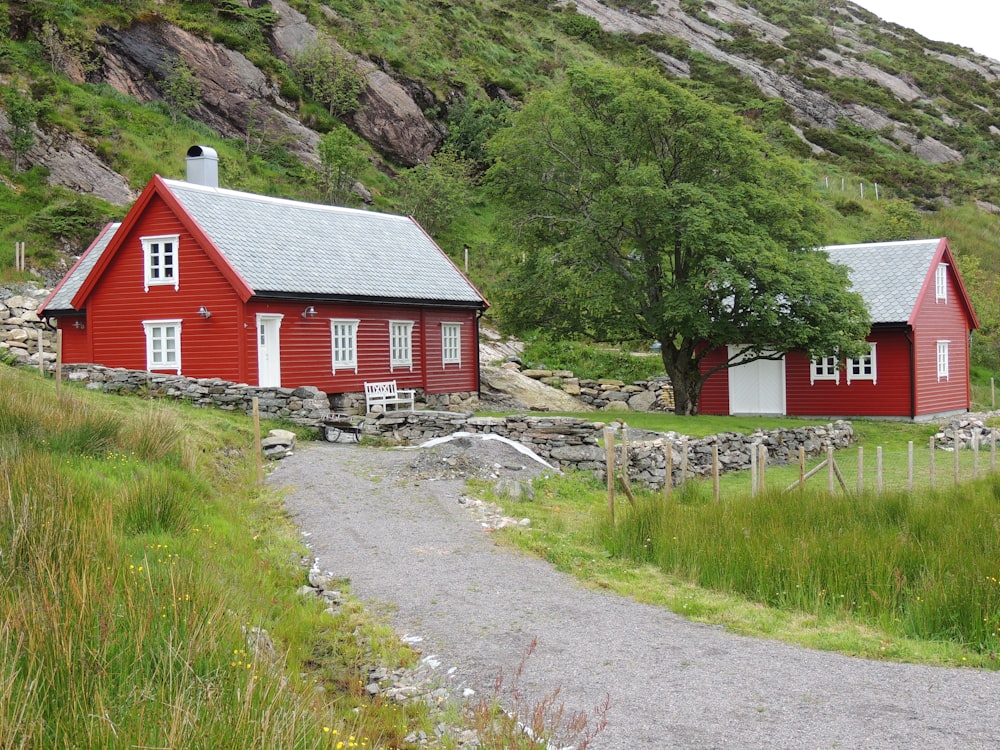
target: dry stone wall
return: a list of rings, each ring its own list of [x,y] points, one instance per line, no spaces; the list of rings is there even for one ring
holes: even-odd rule
[[[63,369],[68,381],[84,383],[86,388],[104,392],[181,400],[200,407],[210,407],[252,414],[254,397],[258,399],[259,412],[262,418],[285,419],[296,423],[315,425],[330,413],[327,395],[315,387],[307,386],[294,389],[266,387],[255,387],[214,378],[200,379],[119,368],[109,368],[98,365],[66,365]]]
[[[617,422],[610,425],[578,418],[513,415],[502,417],[477,417],[470,413],[419,411],[370,415],[363,423],[362,432],[379,436],[392,442],[416,444],[432,438],[459,432],[495,434],[517,441],[559,468],[592,472],[602,480],[606,474],[606,451],[599,443],[604,430],[609,425],[617,434],[625,428],[628,436],[628,476],[633,483],[655,488],[664,486],[667,462],[665,446],[669,444],[673,457],[672,481],[675,485],[689,478],[711,473],[713,446],[718,446],[721,471],[749,469],[756,446],[765,446],[769,463],[785,463],[797,460],[800,446],[811,456],[822,455],[828,447],[845,448],[854,440],[850,422],[839,421],[825,425],[767,431],[759,430],[751,434],[728,433],[693,439],[674,433],[637,433]],[[624,465],[624,459],[618,455],[618,467]]]
[[[55,331],[37,316],[37,310],[48,296],[49,290],[26,287],[19,291],[0,290],[0,355],[17,363],[38,366],[39,356],[46,365],[56,362]],[[39,355],[39,335],[41,335],[41,355]]]

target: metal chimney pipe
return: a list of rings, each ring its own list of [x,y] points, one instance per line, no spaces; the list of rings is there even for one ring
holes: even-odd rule
[[[195,145],[188,149],[186,162],[187,176],[187,181],[191,183],[211,187],[218,187],[218,156],[216,151],[211,147]]]

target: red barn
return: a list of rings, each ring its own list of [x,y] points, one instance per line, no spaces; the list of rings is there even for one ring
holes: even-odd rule
[[[315,386],[328,393],[362,392],[364,381],[396,380],[398,386],[433,394],[479,391],[478,319],[488,302],[412,218],[273,198],[218,188],[216,152],[204,146],[188,151],[188,182],[153,177],[122,222],[107,226],[40,308],[63,332],[64,361],[221,379],[261,386]]]
[[[847,266],[853,288],[863,296],[872,319],[869,354],[858,360],[840,358],[835,352],[816,359],[794,352],[775,360],[759,360],[716,372],[705,381],[699,403],[700,414],[766,414],[816,417],[843,416],[908,418],[917,420],[967,411],[970,407],[969,352],[970,335],[979,325],[946,238],[824,247],[832,262]],[[711,351],[701,363],[703,373],[737,352],[733,347]]]

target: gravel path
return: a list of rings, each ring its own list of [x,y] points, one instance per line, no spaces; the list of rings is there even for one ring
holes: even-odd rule
[[[287,489],[286,504],[325,569],[350,579],[352,594],[390,617],[401,636],[420,636],[425,655],[433,653],[458,684],[489,693],[500,668],[509,674],[534,638],[538,649],[528,661],[521,684],[537,696],[559,688],[559,699],[571,710],[588,710],[609,696],[608,728],[590,746],[596,750],[691,748],[779,749],[784,748],[884,748],[957,749],[1000,748],[1000,673],[873,662],[737,636],[616,595],[588,589],[539,560],[495,544],[471,510],[459,502],[464,484],[458,479],[413,479],[414,453],[341,444],[306,445],[277,465],[269,483]]]

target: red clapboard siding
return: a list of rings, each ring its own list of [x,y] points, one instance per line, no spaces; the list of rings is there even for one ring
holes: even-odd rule
[[[475,312],[466,310],[436,310],[429,308],[387,305],[258,300],[248,304],[246,314],[247,331],[246,346],[250,354],[248,382],[257,383],[256,314],[283,314],[280,328],[281,378],[283,387],[315,386],[328,393],[361,392],[365,381],[396,380],[398,388],[421,388],[430,393],[478,390],[478,371],[476,357]],[[357,345],[357,370],[340,370],[333,372],[331,323],[333,319],[358,320]],[[390,321],[412,321],[412,367],[391,367],[390,362]],[[462,364],[444,367],[441,361],[440,321],[462,323]],[[303,318],[302,313],[309,304],[317,311],[315,316]]]
[[[94,363],[91,351],[88,330],[79,328],[74,325],[75,322],[83,323],[85,318],[81,317],[59,318],[56,322],[58,327],[62,332],[62,358],[65,363]]]
[[[723,369],[717,372],[708,378],[702,388],[699,399],[699,413],[709,415],[728,415],[730,411],[728,370]],[[700,364],[700,371],[703,373],[724,362],[728,355],[727,347],[720,347],[705,355]]]
[[[786,411],[791,416],[909,416],[911,412],[910,361],[910,347],[903,327],[873,331],[867,340],[876,344],[876,365],[877,381],[853,380],[848,384],[845,362],[841,361],[840,381],[818,380],[810,384],[810,361],[807,356],[793,352],[786,357]]]
[[[241,355],[241,302],[229,283],[159,198],[155,197],[133,230],[121,239],[123,245],[112,259],[101,280],[86,302],[93,361],[109,366],[142,369],[146,368],[146,346],[143,320],[181,319],[181,373],[193,377],[216,377],[240,381],[246,357]],[[178,286],[151,286],[147,292],[144,288],[144,265],[141,236],[179,235],[177,253]],[[208,320],[197,314],[203,305],[212,313]]]
[[[965,307],[962,303],[953,265],[949,265],[947,299],[938,302],[932,285],[918,304],[914,319],[915,339],[916,379],[918,386],[916,415],[929,415],[944,412],[968,409],[970,405],[969,378],[969,336],[970,324]],[[937,373],[937,342],[949,340],[949,378],[939,379]]]
[[[454,310],[428,309],[425,313],[425,319],[427,375],[425,389],[427,393],[469,392],[478,390],[478,336],[476,311],[470,310]],[[461,364],[452,363],[444,365],[442,353],[442,323],[459,323],[461,332]]]

